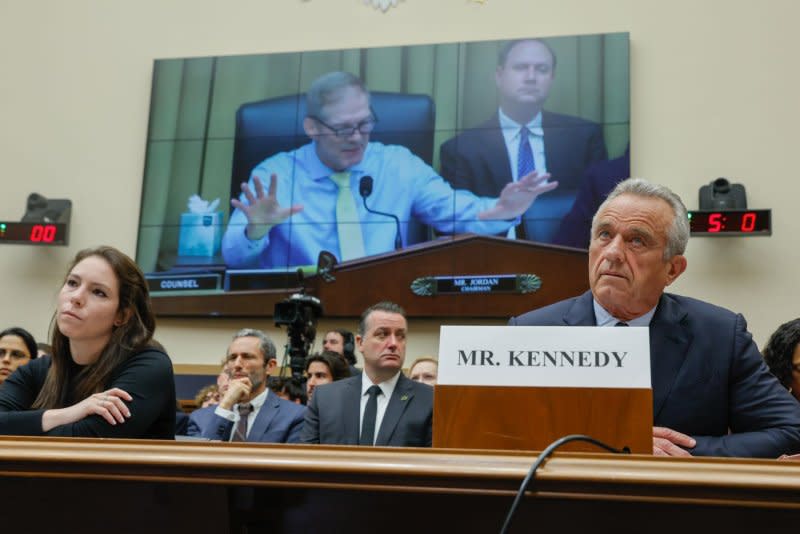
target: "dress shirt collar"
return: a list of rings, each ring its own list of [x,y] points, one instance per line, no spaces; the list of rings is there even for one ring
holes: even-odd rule
[[[596,322],[596,326],[613,326],[621,320],[612,316],[593,297],[593,303]],[[639,317],[626,321],[621,321],[626,323],[630,326],[643,326],[648,327],[655,313],[657,306],[656,306],[643,315]]]
[[[393,377],[378,384],[385,399],[390,399],[393,392],[399,379],[400,373],[403,371],[398,371]],[[364,371],[362,374],[362,385],[361,396],[363,397],[367,394],[367,390],[373,385],[373,383]]]
[[[298,152],[301,158],[307,166],[309,176],[314,180],[318,181],[329,177],[336,172],[325,165],[318,157],[316,147],[316,141],[312,142],[300,148]],[[362,160],[344,171],[349,172],[364,174],[364,162],[367,158],[371,150],[372,143],[368,143],[363,156]]]
[[[513,139],[517,138],[522,125],[518,123],[506,115],[502,110],[498,108],[498,115],[500,126],[507,143]],[[532,135],[543,136],[544,134],[542,126],[542,115],[540,111],[530,122],[525,125]]]

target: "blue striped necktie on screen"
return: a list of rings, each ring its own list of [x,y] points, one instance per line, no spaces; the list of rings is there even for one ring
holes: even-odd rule
[[[518,169],[517,180],[521,179],[535,169],[535,165],[532,151],[529,139],[530,132],[527,127],[523,126],[520,130],[520,140],[518,154],[517,171]]]
[[[363,257],[365,252],[361,225],[350,185],[350,172],[336,172],[329,177],[338,187],[338,191],[336,207],[336,214],[337,230],[340,248],[340,261]]]

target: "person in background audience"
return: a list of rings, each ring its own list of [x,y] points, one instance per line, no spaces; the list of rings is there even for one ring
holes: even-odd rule
[[[52,355],[52,347],[47,343],[41,342],[37,342],[37,351],[38,357],[47,356]]]
[[[406,348],[407,324],[404,310],[395,303],[381,302],[370,307],[362,314],[356,344],[364,359],[364,371],[358,375],[317,388],[308,406],[302,437],[302,442],[327,444],[431,447],[432,441],[433,387],[408,380],[402,372]]]
[[[306,383],[306,391],[308,402],[312,399],[314,391],[318,386],[352,376],[347,365],[338,353],[326,350],[321,353],[316,353],[306,357],[305,370],[307,378]]]
[[[205,386],[205,387],[199,390],[195,398],[195,403],[198,408],[206,408],[210,406],[214,406],[218,404],[220,399],[219,387],[215,384]]]
[[[350,369],[350,375],[354,375],[361,371],[355,367],[357,361],[355,353],[355,337],[351,331],[344,329],[336,329],[330,331],[325,334],[322,347],[324,351],[331,351],[336,353],[343,357]]]
[[[409,370],[408,373],[409,378],[413,381],[420,382],[432,386],[436,385],[438,376],[438,362],[436,359],[429,357],[423,357],[417,359]]]
[[[57,298],[57,308],[51,328],[52,357],[33,360],[8,378],[0,390],[0,434],[173,439],[175,434],[176,400],[172,363],[167,355],[152,344],[155,320],[144,275],[133,260],[113,247],[102,246],[77,252]]]
[[[230,378],[227,390],[216,407],[210,421],[203,429],[201,435],[212,440],[281,443],[298,441],[303,424],[305,408],[270,393],[267,387],[267,378],[277,364],[275,346],[265,333],[258,330],[245,328],[236,333],[227,350],[227,368]]]
[[[282,399],[299,404],[306,405],[307,398],[304,385],[297,379],[288,375],[287,377],[270,377],[270,389]]]
[[[0,385],[19,367],[26,364],[32,359],[37,358],[37,346],[34,337],[25,329],[18,327],[12,327],[0,332]]]
[[[776,331],[772,334],[762,352],[765,360],[771,371],[796,399],[800,400],[800,318],[781,324]]]

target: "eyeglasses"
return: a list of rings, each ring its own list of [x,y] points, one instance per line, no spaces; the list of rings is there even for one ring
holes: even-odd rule
[[[336,137],[345,138],[352,136],[357,131],[362,134],[368,134],[372,132],[378,119],[375,113],[371,109],[371,117],[353,126],[352,125],[344,126],[333,126],[328,124],[318,117],[314,116],[309,117],[318,122],[333,132]]]

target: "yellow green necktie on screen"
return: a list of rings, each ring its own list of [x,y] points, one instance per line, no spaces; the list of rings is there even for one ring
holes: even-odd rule
[[[341,256],[340,261],[363,257],[365,253],[361,225],[350,185],[350,172],[340,172],[330,175],[331,180],[339,187],[336,206],[337,231],[339,240]]]

